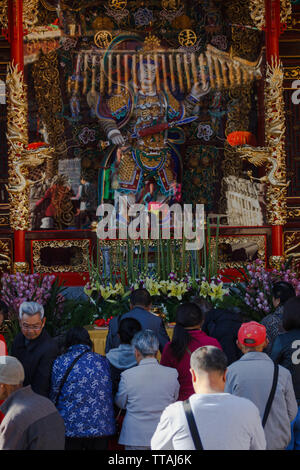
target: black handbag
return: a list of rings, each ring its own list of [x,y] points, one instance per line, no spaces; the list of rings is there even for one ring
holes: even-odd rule
[[[64,385],[70,373],[74,366],[81,357],[88,352],[91,352],[89,351],[84,351],[84,352],[77,356],[72,362],[67,369],[59,386],[59,388],[54,403],[56,407],[57,405],[59,396]]]
[[[183,400],[183,405],[189,428],[194,444],[196,450],[204,450],[203,447],[202,443],[196,424],[193,413],[191,407],[189,399],[188,399],[184,401]]]

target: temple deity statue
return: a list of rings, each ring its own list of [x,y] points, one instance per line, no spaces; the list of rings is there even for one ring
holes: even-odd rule
[[[130,80],[120,83],[116,81],[111,87],[110,93],[103,95],[99,95],[95,109],[96,114],[110,144],[106,152],[102,166],[103,170],[99,180],[99,199],[100,203],[112,193],[115,199],[119,195],[127,195],[129,202],[147,203],[151,201],[168,202],[175,199],[180,200],[180,192],[182,172],[182,162],[178,146],[184,142],[184,132],[180,125],[187,124],[196,118],[195,108],[199,105],[201,97],[208,93],[208,87],[200,87],[199,83],[194,83],[189,94],[185,98],[178,88],[171,90],[166,72],[165,57],[160,54],[160,65],[155,51],[162,51],[159,41],[155,36],[146,38],[142,47],[131,61],[137,61],[131,65],[132,75]]]

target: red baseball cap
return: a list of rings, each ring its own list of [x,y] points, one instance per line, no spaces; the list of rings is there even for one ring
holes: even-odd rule
[[[253,321],[242,324],[238,332],[238,339],[239,343],[248,347],[255,347],[263,344],[266,339],[266,330],[265,326],[255,321]]]

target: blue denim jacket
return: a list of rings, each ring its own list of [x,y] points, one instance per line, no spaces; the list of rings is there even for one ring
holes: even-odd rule
[[[109,364],[106,358],[96,353],[91,352],[87,345],[74,345],[69,348],[66,354],[61,355],[55,360],[52,371],[50,398],[54,403],[61,382],[66,371],[75,358],[86,350],[88,352],[82,356],[72,369],[61,391],[57,404],[57,408],[64,420],[66,431],[66,436],[71,437],[97,437],[113,435],[115,432],[115,424],[112,391],[112,384]]]

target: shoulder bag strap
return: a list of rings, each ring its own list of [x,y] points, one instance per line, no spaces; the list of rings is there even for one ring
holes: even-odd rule
[[[278,374],[279,368],[278,364],[274,362],[274,370],[273,381],[271,390],[266,406],[262,422],[262,426],[264,427],[266,423],[271,407],[274,397],[277,385],[278,379]]]
[[[67,369],[59,386],[59,387],[55,400],[55,406],[57,405],[59,396],[64,385],[71,371],[77,362],[85,353],[90,352],[88,351],[84,351],[84,352],[78,355],[72,362]]]
[[[184,401],[183,400],[183,405],[186,417],[188,422],[189,428],[194,444],[196,450],[204,450],[203,447],[199,433],[197,428],[193,413],[191,407],[189,399]]]

